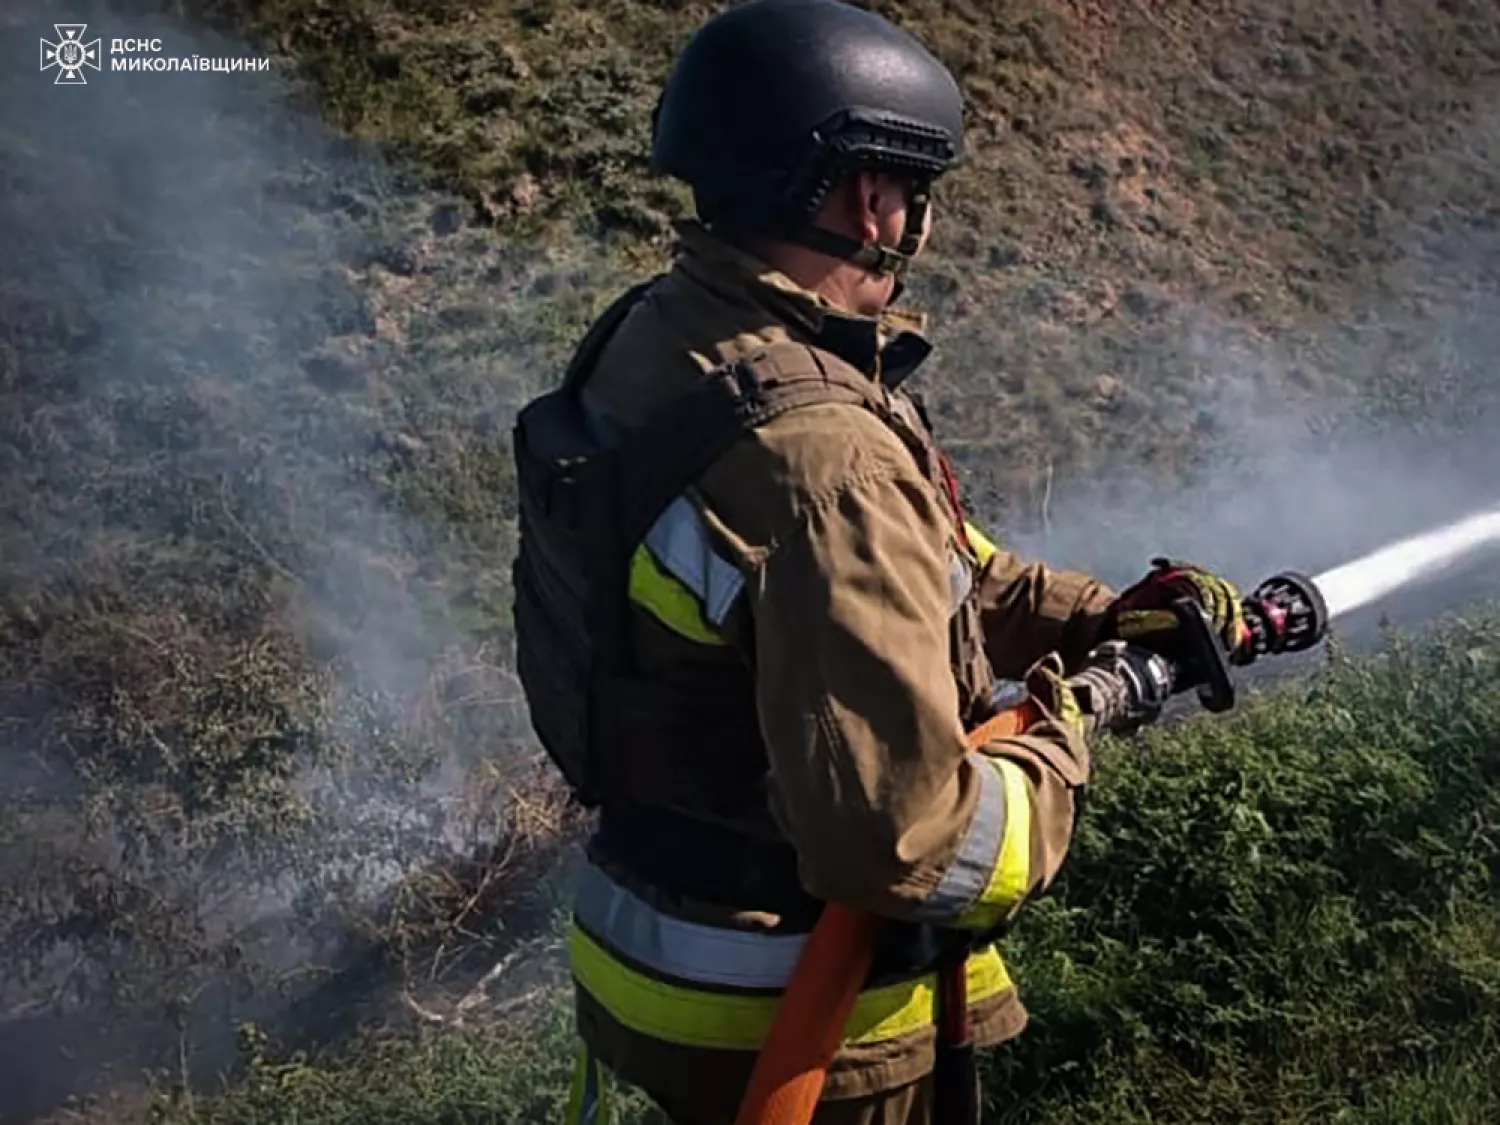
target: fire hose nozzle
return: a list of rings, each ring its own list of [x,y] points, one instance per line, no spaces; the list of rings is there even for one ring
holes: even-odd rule
[[[1242,602],[1248,632],[1247,640],[1231,653],[1226,651],[1201,605],[1190,599],[1182,599],[1174,605],[1187,646],[1186,658],[1176,672],[1178,690],[1196,686],[1200,704],[1211,713],[1231,710],[1237,695],[1229,665],[1247,666],[1263,655],[1277,655],[1309,649],[1324,638],[1330,621],[1325,601],[1312,579],[1290,570],[1266,579]]]
[[[1326,636],[1330,620],[1326,601],[1311,578],[1297,572],[1287,571],[1266,579],[1244,600],[1244,610],[1250,638],[1230,657],[1235,664],[1248,665],[1263,655],[1275,655],[1306,650],[1317,644]]]

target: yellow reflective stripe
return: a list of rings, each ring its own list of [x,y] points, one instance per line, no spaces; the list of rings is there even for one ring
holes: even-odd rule
[[[575,925],[569,939],[574,980],[619,1022],[639,1034],[680,1045],[735,1050],[759,1050],[768,1032],[779,997],[699,990],[651,978],[619,961]],[[845,1043],[872,1044],[924,1029],[934,1022],[936,975],[930,974],[916,979],[866,990],[860,995],[845,1031]],[[968,958],[967,991],[971,1003],[981,1002],[1011,987],[1010,978],[997,950],[993,946]]]
[[[1126,610],[1118,614],[1117,630],[1121,638],[1126,639],[1153,633],[1170,632],[1180,627],[1176,613],[1169,609],[1148,609],[1146,610]]]
[[[705,622],[699,601],[687,586],[661,569],[651,552],[643,544],[635,550],[631,558],[629,581],[629,598],[669,628],[688,639],[702,644],[723,645],[728,642]]]
[[[1028,784],[1021,767],[1004,758],[988,758],[989,762],[1004,780],[1006,821],[998,856],[986,886],[972,907],[956,920],[960,927],[981,929],[998,924],[1026,893],[1030,879],[1031,810]]]
[[[969,542],[977,557],[980,566],[985,566],[998,550],[997,545],[992,541],[972,522],[965,521],[965,528]]]

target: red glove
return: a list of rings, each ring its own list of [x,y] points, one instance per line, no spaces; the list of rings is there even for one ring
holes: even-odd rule
[[[1182,649],[1179,621],[1171,606],[1184,597],[1201,605],[1228,653],[1232,654],[1249,640],[1240,592],[1231,582],[1195,564],[1158,558],[1153,560],[1153,570],[1117,597],[1107,612],[1108,629],[1114,637],[1157,653],[1171,660],[1181,660],[1190,655]]]

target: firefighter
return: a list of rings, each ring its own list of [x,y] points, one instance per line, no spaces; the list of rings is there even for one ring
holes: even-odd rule
[[[697,218],[681,223],[671,269],[616,301],[582,343],[557,398],[587,422],[588,440],[619,454],[587,503],[558,501],[587,478],[587,456],[546,453],[571,423],[524,415],[517,436],[524,498],[517,586],[518,660],[542,742],[599,809],[568,937],[582,1051],[571,1110],[576,1121],[605,1121],[612,1081],[641,1087],[675,1125],[730,1124],[779,994],[823,903],[838,900],[890,920],[814,1120],[821,1125],[931,1121],[934,1046],[933,971],[943,958],[966,954],[970,1029],[981,1047],[1017,1036],[1027,1017],[993,939],[1059,873],[1090,776],[1089,734],[1151,721],[1163,701],[1140,656],[1176,656],[1174,598],[1193,597],[1231,648],[1245,632],[1238,594],[1228,582],[1191,564],[1162,564],[1119,597],[1095,578],[1020,560],[964,517],[953,471],[903,382],[929,353],[921,318],[894,303],[933,220],[932,185],[963,156],[961,94],[951,74],[916,40],[879,16],[834,0],[747,0],[712,18],[691,37],[670,73],[653,119],[653,165],[691,186]],[[1025,733],[967,752],[964,734],[992,711],[998,684],[1023,682],[1046,716]],[[1096,675],[1093,714],[1084,714],[1068,676]],[[727,414],[693,392],[708,384],[741,397]],[[578,581],[547,578],[573,566]]]

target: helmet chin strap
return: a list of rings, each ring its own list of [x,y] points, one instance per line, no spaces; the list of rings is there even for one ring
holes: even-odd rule
[[[930,184],[923,182],[913,187],[908,198],[906,222],[899,245],[895,248],[880,245],[866,246],[857,240],[809,223],[787,233],[791,240],[816,251],[846,261],[878,275],[895,275],[896,288],[891,299],[895,300],[903,289],[906,273],[919,248],[931,201]]]

